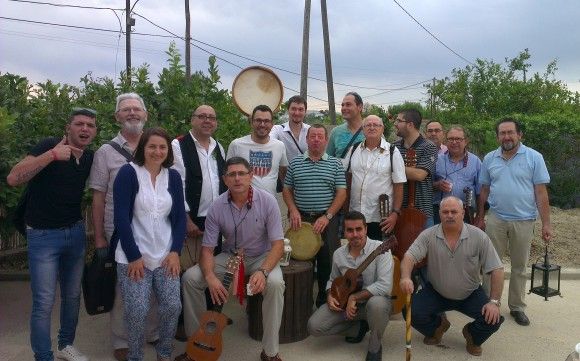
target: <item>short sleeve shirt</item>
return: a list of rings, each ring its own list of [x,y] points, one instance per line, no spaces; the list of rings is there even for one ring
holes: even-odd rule
[[[464,157],[457,162],[453,162],[450,157],[449,153],[439,154],[436,165],[436,171],[434,181],[447,180],[453,184],[451,192],[447,193],[437,190],[434,192],[433,203],[438,205],[442,199],[448,196],[454,196],[465,202],[466,198],[465,188],[470,188],[473,192],[474,196],[480,194],[480,187],[479,178],[482,161],[474,154],[468,151]],[[475,203],[474,198],[472,203]]]
[[[354,134],[348,128],[348,123],[344,123],[339,125],[332,129],[329,138],[328,144],[326,149],[326,153],[331,156],[339,158],[343,158],[342,154],[346,148]],[[364,135],[362,131],[360,131],[351,144],[355,144],[364,140],[365,139]]]
[[[533,149],[520,144],[516,154],[510,160],[505,160],[502,156],[502,150],[499,148],[487,154],[484,159],[480,176],[480,183],[491,187],[488,199],[491,210],[501,219],[506,221],[527,220],[535,220],[537,216],[537,208],[534,187],[536,185],[550,183],[550,177],[542,155]]]
[[[274,125],[270,133],[270,136],[275,139],[279,140],[283,142],[286,148],[286,153],[288,161],[290,161],[296,157],[302,155],[307,149],[306,136],[310,125],[303,123],[298,139],[295,139],[289,126],[289,121],[281,125]]]
[[[480,273],[481,269],[486,274],[503,267],[502,263],[490,239],[485,233],[475,226],[464,224],[460,237],[454,250],[450,249],[446,242],[441,223],[423,231],[412,244],[407,251],[417,262],[428,255],[427,273],[429,281],[437,292],[449,299],[462,300],[468,297],[480,284]]]

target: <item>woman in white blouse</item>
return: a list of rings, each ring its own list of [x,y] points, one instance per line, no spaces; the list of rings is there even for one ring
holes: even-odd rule
[[[159,342],[155,345],[158,360],[170,360],[173,348],[172,341],[181,309],[179,276],[180,272],[179,256],[185,236],[186,222],[181,179],[177,171],[169,168],[173,163],[173,155],[169,137],[166,131],[161,128],[152,128],[144,131],[136,149],[134,161],[123,166],[116,177],[114,185],[114,214],[115,234],[112,246],[117,264],[117,274],[124,306],[129,345],[128,360],[143,360],[144,332],[146,315],[150,306],[151,292],[154,292],[159,305]]]

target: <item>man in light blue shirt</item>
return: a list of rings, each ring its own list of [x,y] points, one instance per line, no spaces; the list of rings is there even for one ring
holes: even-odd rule
[[[520,124],[514,119],[504,118],[496,126],[496,135],[501,147],[485,155],[480,175],[481,191],[477,207],[483,207],[484,202],[489,201],[490,211],[487,220],[487,230],[482,214],[478,214],[475,223],[489,235],[500,257],[509,249],[511,261],[511,272],[508,303],[511,315],[517,323],[523,326],[529,325],[529,320],[524,312],[526,305],[524,301],[527,276],[526,271],[534,230],[534,224],[539,212],[542,224],[542,237],[545,243],[550,241],[552,233],[547,185],[550,179],[545,163],[541,154],[521,143],[522,133]],[[484,286],[488,291],[489,278],[484,278]]]
[[[440,223],[439,212],[439,204],[443,198],[450,196],[454,196],[462,200],[468,211],[475,205],[475,198],[480,194],[480,188],[479,177],[482,163],[476,155],[467,151],[468,138],[463,127],[456,125],[452,125],[446,134],[447,152],[438,154],[438,159],[436,165],[436,171],[433,183],[434,193],[433,200],[434,216],[435,224]],[[466,212],[464,222],[472,223],[470,212]],[[468,192],[471,194],[471,204],[467,204]],[[476,213],[483,213],[483,209],[478,209]]]

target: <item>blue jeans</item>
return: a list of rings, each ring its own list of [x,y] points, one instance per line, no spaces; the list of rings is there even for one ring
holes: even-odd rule
[[[503,316],[500,317],[500,321],[496,324],[487,324],[482,313],[482,308],[489,300],[481,286],[475,290],[466,298],[462,300],[454,300],[448,299],[439,294],[432,286],[430,282],[425,287],[413,296],[411,308],[412,319],[411,320],[413,327],[421,333],[426,336],[432,337],[436,329],[441,323],[441,313],[446,311],[455,310],[460,312],[475,320],[467,325],[470,335],[471,333],[475,345],[480,345],[484,342],[495,332],[499,329],[501,324],[504,320]]]
[[[60,319],[60,329],[58,335],[58,348],[73,344],[78,320],[80,301],[81,280],[83,272],[86,240],[84,221],[80,221],[68,227],[57,229],[37,229],[27,228],[28,256],[32,295],[33,300],[30,324],[30,341],[36,360],[53,360],[50,331],[51,327],[51,314],[55,299],[57,279],[60,285],[61,296]]]

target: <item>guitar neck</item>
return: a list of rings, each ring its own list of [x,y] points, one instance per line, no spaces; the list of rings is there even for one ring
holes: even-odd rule
[[[229,272],[226,272],[222,281],[222,283],[225,289],[228,290],[234,277],[233,273]],[[223,305],[223,303],[214,306],[214,311],[221,313],[223,308],[224,303]]]
[[[361,275],[368,266],[378,255],[382,253],[382,247],[378,246],[363,262],[360,266],[355,269],[357,277]]]

